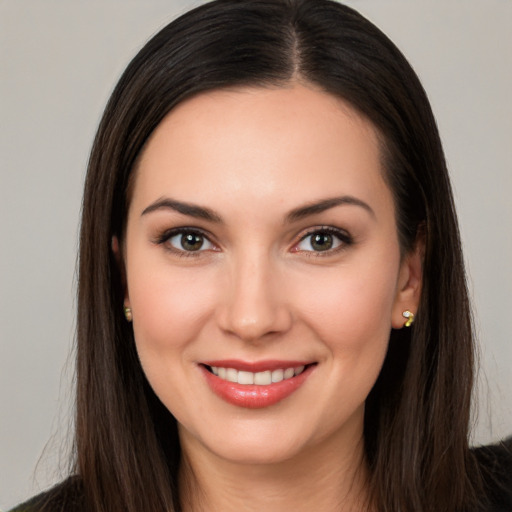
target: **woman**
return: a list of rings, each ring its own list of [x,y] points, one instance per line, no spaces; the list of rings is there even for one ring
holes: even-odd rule
[[[35,510],[291,510],[511,510],[510,459],[503,447],[471,452],[467,443],[473,363],[473,335],[458,232],[450,186],[435,121],[419,81],[399,51],[379,30],[349,8],[324,0],[284,1],[220,0],[191,11],[162,30],[135,57],[118,84],[107,107],[93,147],[86,184],[81,231],[78,326],[76,476],[28,505]]]

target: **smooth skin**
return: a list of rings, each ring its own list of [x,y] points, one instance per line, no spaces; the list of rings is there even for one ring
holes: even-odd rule
[[[363,446],[364,403],[382,367],[391,328],[403,328],[403,310],[417,311],[421,284],[421,249],[402,256],[399,246],[392,195],[383,177],[377,133],[373,126],[343,101],[307,85],[295,83],[283,88],[246,88],[208,92],[181,103],[156,128],[138,161],[124,241],[112,244],[126,272],[125,304],[131,307],[136,344],[142,367],[156,394],[177,419],[184,460],[180,477],[184,511],[358,511],[364,506],[366,469]],[[205,381],[200,362],[223,359],[305,361],[316,363],[308,378],[292,395],[269,407],[252,409],[231,405],[214,394]]]

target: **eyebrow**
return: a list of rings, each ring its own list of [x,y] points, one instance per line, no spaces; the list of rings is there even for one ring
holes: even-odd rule
[[[367,211],[373,218],[376,218],[374,210],[365,202],[353,196],[339,196],[341,197],[328,198],[294,209],[287,214],[285,218],[285,223],[292,223],[307,217],[321,213],[335,207],[343,205],[351,205],[360,207]],[[169,209],[188,216],[216,223],[223,223],[222,217],[211,209],[194,204],[180,201],[165,197],[159,199],[144,209],[141,215],[142,216],[161,209]]]
[[[332,208],[343,205],[351,205],[361,207],[367,211],[374,219],[376,216],[374,210],[365,202],[353,196],[341,196],[339,197],[329,198],[312,203],[292,210],[286,217],[286,222],[290,223],[295,222],[309,216],[321,213]]]
[[[176,211],[184,215],[216,223],[221,223],[223,222],[220,216],[210,209],[193,204],[179,201],[168,198],[161,198],[156,201],[144,209],[141,215],[142,216],[161,209],[168,209]]]

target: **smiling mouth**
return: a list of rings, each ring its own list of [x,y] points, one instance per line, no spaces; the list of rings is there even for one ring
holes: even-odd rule
[[[252,409],[258,409],[271,406],[280,402],[302,387],[317,365],[317,362],[310,363],[298,361],[270,361],[255,363],[249,363],[238,361],[225,361],[205,362],[199,364],[207,384],[216,395],[232,405]]]
[[[227,367],[211,366],[205,365],[206,369],[221,379],[226,381],[243,385],[257,385],[264,386],[290,379],[303,373],[308,365],[301,365],[293,367],[281,368],[257,372],[245,371]]]

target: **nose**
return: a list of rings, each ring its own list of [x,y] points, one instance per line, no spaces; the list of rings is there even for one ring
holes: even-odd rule
[[[244,341],[253,343],[283,334],[289,330],[292,324],[292,317],[282,272],[272,264],[266,256],[261,257],[243,258],[238,262],[234,264],[230,272],[230,279],[223,293],[223,298],[217,312],[217,321],[219,326],[223,331]]]

